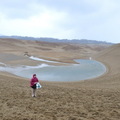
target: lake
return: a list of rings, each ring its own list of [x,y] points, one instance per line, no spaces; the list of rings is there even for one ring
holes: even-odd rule
[[[67,66],[55,66],[44,64],[42,64],[38,66],[24,66],[13,68],[5,68],[10,70],[6,72],[10,72],[16,75],[23,77],[28,78],[30,79],[34,73],[38,75],[37,76],[40,80],[45,81],[62,81],[60,82],[67,81],[67,82],[74,81],[84,80],[88,79],[95,78],[102,75],[106,72],[106,68],[103,64],[99,62],[94,60],[78,59],[79,60],[74,60],[80,64],[75,64]]]

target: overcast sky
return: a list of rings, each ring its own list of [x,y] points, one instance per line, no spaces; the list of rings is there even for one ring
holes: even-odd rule
[[[96,40],[112,42],[116,43],[120,43],[120,0],[0,0],[0,34],[3,35],[18,35],[22,36],[41,37],[49,37],[63,39],[83,39]]]

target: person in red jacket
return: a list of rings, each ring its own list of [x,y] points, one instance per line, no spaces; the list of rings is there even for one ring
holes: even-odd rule
[[[33,74],[33,76],[31,80],[30,81],[30,85],[32,89],[32,97],[36,97],[36,85],[39,81],[37,77],[36,78],[36,74]]]

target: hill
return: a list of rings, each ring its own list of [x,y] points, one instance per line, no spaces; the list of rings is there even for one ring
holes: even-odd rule
[[[1,39],[0,40],[0,52],[3,53],[16,55],[20,55],[22,58],[25,53],[26,53],[30,55],[30,56],[34,56],[45,59],[57,61],[61,62],[65,62],[74,63],[73,59],[87,58],[87,59],[97,53],[110,46],[111,45],[97,44],[82,44],[64,43],[56,43],[48,42],[38,41],[26,40],[10,39],[3,38]],[[14,62],[15,64],[15,61]]]
[[[95,58],[100,60],[104,62],[105,63],[107,63],[107,65],[111,66],[109,67],[113,69],[110,69],[110,73],[113,74],[115,74],[120,73],[120,60],[119,62],[120,58],[120,51],[119,53],[120,49],[120,44],[115,44],[117,45],[113,45],[102,51],[98,54],[95,56]]]
[[[47,42],[51,42],[55,43],[53,42],[58,43],[68,43],[83,44],[107,44],[112,45],[113,43],[102,41],[93,40],[81,39],[74,39],[70,40],[68,39],[64,39],[50,38],[43,37],[39,38],[31,37],[24,36],[26,37],[22,36],[0,36],[0,38],[11,38],[24,40],[28,40],[41,41]]]

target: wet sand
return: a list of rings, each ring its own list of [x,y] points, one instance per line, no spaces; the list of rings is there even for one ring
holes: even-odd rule
[[[108,72],[102,76],[94,79],[81,81],[77,82],[49,82],[39,81],[43,87],[37,91],[37,97],[32,99],[31,94],[31,89],[29,86],[29,80],[27,79],[15,76],[8,73],[0,72],[0,120],[119,120],[120,118],[120,51],[120,44],[114,45],[100,52],[96,56],[95,54],[91,54],[93,58],[102,62],[107,66]],[[14,65],[19,64],[27,64],[31,65],[38,64],[37,62],[30,60],[30,61],[25,57],[24,59],[23,52],[23,48],[22,51],[19,47],[19,51],[13,51],[18,48],[13,47],[9,51],[7,47],[4,47],[4,50],[1,48],[0,54],[4,54],[6,57],[6,54],[10,54],[14,59],[9,59],[5,57],[0,57],[1,62]],[[68,52],[61,54],[61,60],[65,61],[62,56],[63,54],[67,56],[67,59],[74,58],[75,56],[67,55]],[[34,52],[32,52],[33,49],[29,52],[37,54],[34,48]],[[19,56],[20,58],[18,59],[14,56]],[[70,52],[73,54],[75,51]],[[46,57],[50,57],[47,54]],[[51,56],[57,58],[59,57]],[[21,43],[18,44],[21,45]],[[45,53],[48,54],[48,52]]]

